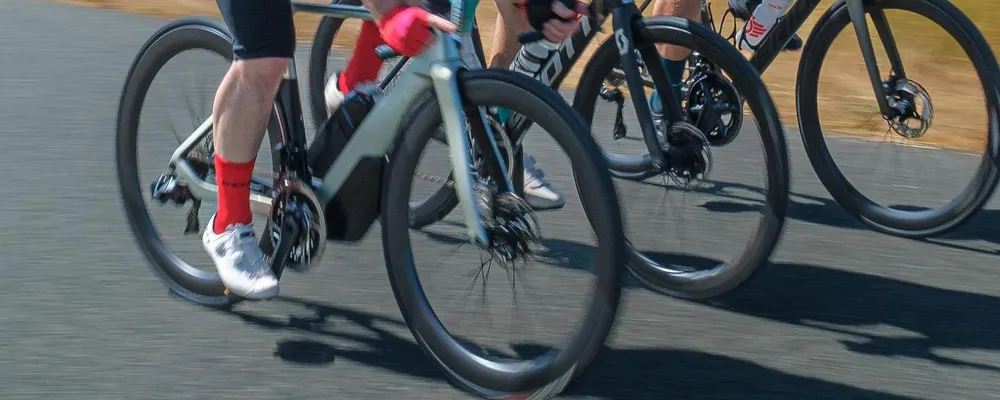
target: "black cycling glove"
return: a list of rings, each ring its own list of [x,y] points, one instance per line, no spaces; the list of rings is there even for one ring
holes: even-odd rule
[[[574,10],[577,2],[573,0],[527,0],[525,3],[516,5],[526,14],[530,26],[537,31],[542,31],[545,23],[553,19],[557,19],[561,21],[571,21],[572,19],[563,18],[556,14],[552,10],[552,5],[555,1],[559,1],[570,10]]]

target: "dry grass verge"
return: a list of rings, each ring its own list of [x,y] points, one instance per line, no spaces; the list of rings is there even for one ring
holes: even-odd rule
[[[964,149],[983,149],[987,120],[982,92],[969,59],[943,32],[928,21],[898,12],[889,12],[888,16],[901,51],[908,75],[925,87],[934,101],[934,126],[929,134],[920,140],[921,144]],[[878,138],[885,134],[885,124],[875,113],[875,104],[854,35],[849,29],[840,35],[826,58],[820,81],[820,117],[826,129],[854,135]],[[215,0],[53,0],[65,3],[123,11],[167,19],[190,15],[219,16]],[[795,126],[795,81],[800,53],[785,53],[765,73],[764,78],[787,125]],[[953,0],[982,31],[990,43],[1000,43],[1000,27],[990,22],[1000,14],[1000,2],[976,0]],[[484,42],[488,46],[493,33],[496,11],[493,2],[485,1],[480,6],[479,15]],[[319,19],[312,15],[301,15],[296,18],[298,40],[310,41]],[[359,25],[357,21],[346,24],[335,45],[348,50]],[[600,37],[587,50],[582,62],[575,66],[566,84],[573,86],[585,62],[604,38]],[[825,0],[799,33],[805,38],[824,10],[834,0]],[[717,1],[716,13],[720,18],[726,2]],[[318,3],[326,1],[305,0]]]

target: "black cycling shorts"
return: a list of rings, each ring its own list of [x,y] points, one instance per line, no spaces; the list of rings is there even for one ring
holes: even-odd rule
[[[283,58],[291,58],[294,53],[296,44],[291,5],[291,0],[216,0],[224,20],[232,34],[234,39],[233,49],[235,59],[253,59],[274,57]]]

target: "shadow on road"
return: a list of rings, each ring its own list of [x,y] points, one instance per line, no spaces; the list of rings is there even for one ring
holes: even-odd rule
[[[723,200],[708,201],[700,206],[710,212],[735,213],[750,212],[759,213],[765,193],[762,188],[736,182],[708,181],[705,185],[684,190],[719,197]],[[868,229],[848,214],[841,206],[831,199],[801,194],[790,193],[786,218],[812,223],[835,227],[851,229]],[[673,189],[673,186],[668,186],[654,180],[649,180],[636,183],[668,189]],[[754,193],[753,197],[743,195],[739,192],[747,192]]]
[[[755,278],[729,295],[705,302],[707,305],[757,317],[834,332],[846,336],[840,341],[850,352],[889,357],[910,357],[933,362],[943,365],[1000,371],[1000,365],[988,365],[947,355],[947,349],[1000,351],[1000,319],[995,316],[1000,307],[1000,298],[987,295],[944,289],[905,281],[822,266],[784,263],[778,264],[769,263]],[[985,210],[964,229],[948,234],[950,238],[991,240],[979,235],[1000,231],[1000,212]],[[570,256],[562,262],[548,264],[564,268],[577,268],[591,261],[573,256],[592,253],[594,248],[583,244],[559,240],[548,240],[549,251]],[[720,261],[685,254],[645,252],[646,256],[662,264],[675,263],[699,269],[716,265]],[[630,280],[629,287],[641,286],[638,282]]]
[[[1000,351],[1000,320],[995,316],[1000,304],[1000,297],[943,289],[900,280],[812,265],[772,264],[740,290],[710,303],[714,307],[766,319],[839,333],[847,337],[839,341],[849,350],[868,355],[918,358],[943,365],[1000,371],[1000,366],[983,364],[941,354],[949,349]]]
[[[729,399],[736,398],[811,399],[853,399],[900,400],[908,398],[786,373],[751,362],[724,356],[692,351],[668,349],[620,349],[606,348],[592,370],[572,386],[564,397],[582,397],[614,400],[662,398],[667,399]],[[317,367],[335,363],[337,359],[345,359],[417,378],[444,381],[444,377],[414,342],[401,321],[352,310],[290,297],[283,297],[276,300],[304,307],[315,315],[307,317],[276,318],[260,316],[240,311],[230,311],[249,323],[269,329],[277,329],[314,336],[308,339],[282,340],[277,343],[275,355],[286,362]],[[520,354],[539,350],[533,345],[520,345],[515,348]]]
[[[983,209],[964,224],[953,231],[936,238],[928,238],[920,241],[940,246],[961,250],[971,251],[989,255],[1000,255],[1000,248],[995,247],[986,249],[968,244],[959,241],[980,240],[996,245],[1000,245],[1000,210]]]
[[[769,263],[755,278],[728,295],[704,303],[711,306],[757,317],[834,332],[847,336],[840,341],[849,351],[869,355],[918,358],[943,365],[1000,371],[1000,366],[983,364],[940,354],[943,349],[1000,351],[1000,319],[996,318],[996,310],[1000,310],[1000,297],[950,290],[889,278],[812,265],[779,263]],[[697,268],[716,265],[719,261],[690,255],[645,252],[646,256],[661,263],[672,262]],[[550,239],[549,249],[564,254],[587,254],[594,251],[589,245]],[[549,263],[554,266],[573,268],[587,263],[571,258],[564,263]],[[630,280],[628,287],[638,287],[640,283]]]
[[[980,246],[970,245],[958,241],[979,240],[1000,245],[1000,210],[983,209],[964,224],[949,233],[936,238],[916,239],[926,243],[962,250],[976,252],[989,255],[1000,255],[1000,249],[985,249]],[[787,213],[788,219],[840,228],[867,230],[867,226],[857,221],[832,199],[801,194],[791,193]],[[709,211],[727,213],[758,212],[764,193],[761,188],[734,182],[712,181],[707,187],[688,189],[699,193],[721,197],[723,200],[708,201],[700,206]],[[929,208],[896,204],[889,207],[901,210],[910,211],[928,210]],[[639,182],[646,185],[664,187],[663,184],[651,180]],[[753,198],[739,194],[740,191],[752,192],[758,195]]]
[[[594,246],[578,242],[560,239],[544,238],[545,249],[537,255],[537,262],[557,267],[589,272],[589,268],[593,263]],[[644,255],[653,261],[668,268],[691,271],[711,269],[721,264],[724,260],[710,259],[684,253],[668,253],[643,251]],[[436,242],[444,244],[457,246],[467,242],[469,240],[452,235],[425,231],[415,231]],[[643,288],[642,284],[632,276],[626,276],[625,288]],[[456,226],[461,226],[453,221],[441,221],[437,224]]]

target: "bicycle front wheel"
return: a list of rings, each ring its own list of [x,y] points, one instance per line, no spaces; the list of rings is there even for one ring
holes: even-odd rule
[[[768,260],[780,239],[784,224],[789,192],[789,170],[785,138],[776,108],[765,86],[750,64],[726,41],[704,26],[675,17],[655,17],[636,23],[636,47],[669,44],[692,50],[708,63],[689,66],[685,83],[685,106],[689,115],[699,115],[706,121],[692,117],[691,123],[708,129],[693,127],[701,142],[711,143],[693,155],[712,166],[713,179],[680,179],[669,171],[662,175],[648,171],[648,151],[644,145],[629,156],[621,149],[631,144],[635,150],[644,138],[618,134],[626,129],[624,109],[628,96],[646,96],[642,93],[623,94],[627,89],[613,71],[621,62],[616,42],[610,39],[598,49],[586,67],[574,98],[574,106],[591,126],[609,163],[637,176],[617,181],[620,187],[628,184],[630,196],[622,201],[623,212],[629,219],[630,272],[650,289],[676,297],[690,299],[707,299],[730,292],[749,280]],[[695,223],[664,223],[655,220],[657,215],[670,213],[663,206],[694,203],[697,207],[675,212],[679,217],[696,219]],[[617,111],[597,110],[599,97],[602,105],[612,105],[618,100]],[[673,237],[668,237],[666,228],[685,229]],[[739,116],[743,129],[729,129]],[[692,227],[709,228],[703,233],[687,232]],[[711,251],[711,255],[691,255],[694,250]],[[675,202],[666,198],[677,192],[682,198]],[[725,220],[713,223],[709,220],[720,216]],[[763,177],[763,183],[752,182]]]
[[[1000,97],[997,91],[999,69],[990,46],[969,19],[950,2],[937,0],[878,0],[865,3],[865,14],[872,22],[871,36],[887,101],[900,115],[885,117],[879,109],[845,2],[833,6],[818,22],[808,40],[799,67],[796,94],[798,120],[805,149],[812,166],[827,191],[851,216],[877,232],[908,238],[939,236],[961,225],[979,211],[990,198],[1000,178],[993,161],[1000,133]],[[838,139],[831,135],[835,130],[849,135]],[[833,69],[825,60],[838,60]],[[906,21],[891,27],[889,21]],[[940,43],[948,38],[958,44]],[[978,85],[963,91],[962,85]],[[946,151],[950,148],[973,154]]]
[[[497,107],[508,108],[535,123],[534,131],[548,135],[528,135],[533,149],[545,149],[544,163],[565,174],[552,177],[554,184],[574,185],[576,196],[567,194],[566,216],[555,216],[549,211],[537,215],[537,227],[547,234],[535,256],[505,261],[479,253],[475,245],[466,244],[464,222],[457,213],[420,231],[410,229],[408,200],[415,189],[414,172],[419,161],[444,163],[448,155],[421,158],[442,123],[439,105],[431,93],[414,108],[394,150],[383,204],[383,242],[390,280],[400,310],[417,341],[456,386],[485,398],[509,398],[511,393],[532,392],[540,399],[559,393],[592,362],[611,331],[620,299],[626,252],[616,192],[607,166],[581,118],[551,89],[524,76],[505,70],[460,71],[459,80],[465,106],[487,110]],[[485,313],[512,307],[512,311],[530,307],[553,315],[532,320],[545,322],[538,338],[499,343],[500,334],[510,331],[524,334],[521,318],[496,328],[480,322],[472,325],[445,323],[455,316],[442,310],[457,297],[482,290],[482,302],[459,305],[463,310],[470,305],[485,307]],[[447,279],[464,278],[457,288],[444,290],[446,303],[429,294]],[[456,329],[466,327],[486,337],[484,344],[474,344]],[[498,295],[494,290],[513,291],[514,301],[490,301]],[[491,231],[491,242],[496,245],[506,243],[501,230]],[[496,199],[489,214],[510,216]],[[425,256],[448,255],[448,261],[424,263]],[[473,253],[471,260],[455,263],[463,248]],[[432,251],[434,245],[457,245],[454,251]],[[582,306],[583,311],[575,321],[570,306]],[[503,282],[496,287],[487,281],[493,265],[494,279]],[[567,217],[574,215],[587,217],[578,224]],[[527,292],[544,284],[540,294]],[[490,187],[477,177],[477,187]],[[434,264],[421,269],[418,275],[417,265]],[[491,154],[490,146],[478,154]],[[504,143],[521,143],[519,137]],[[506,135],[498,127],[493,134]],[[538,278],[538,274],[548,274],[552,278]],[[566,154],[561,161],[556,151]],[[491,247],[489,253],[502,252]]]

